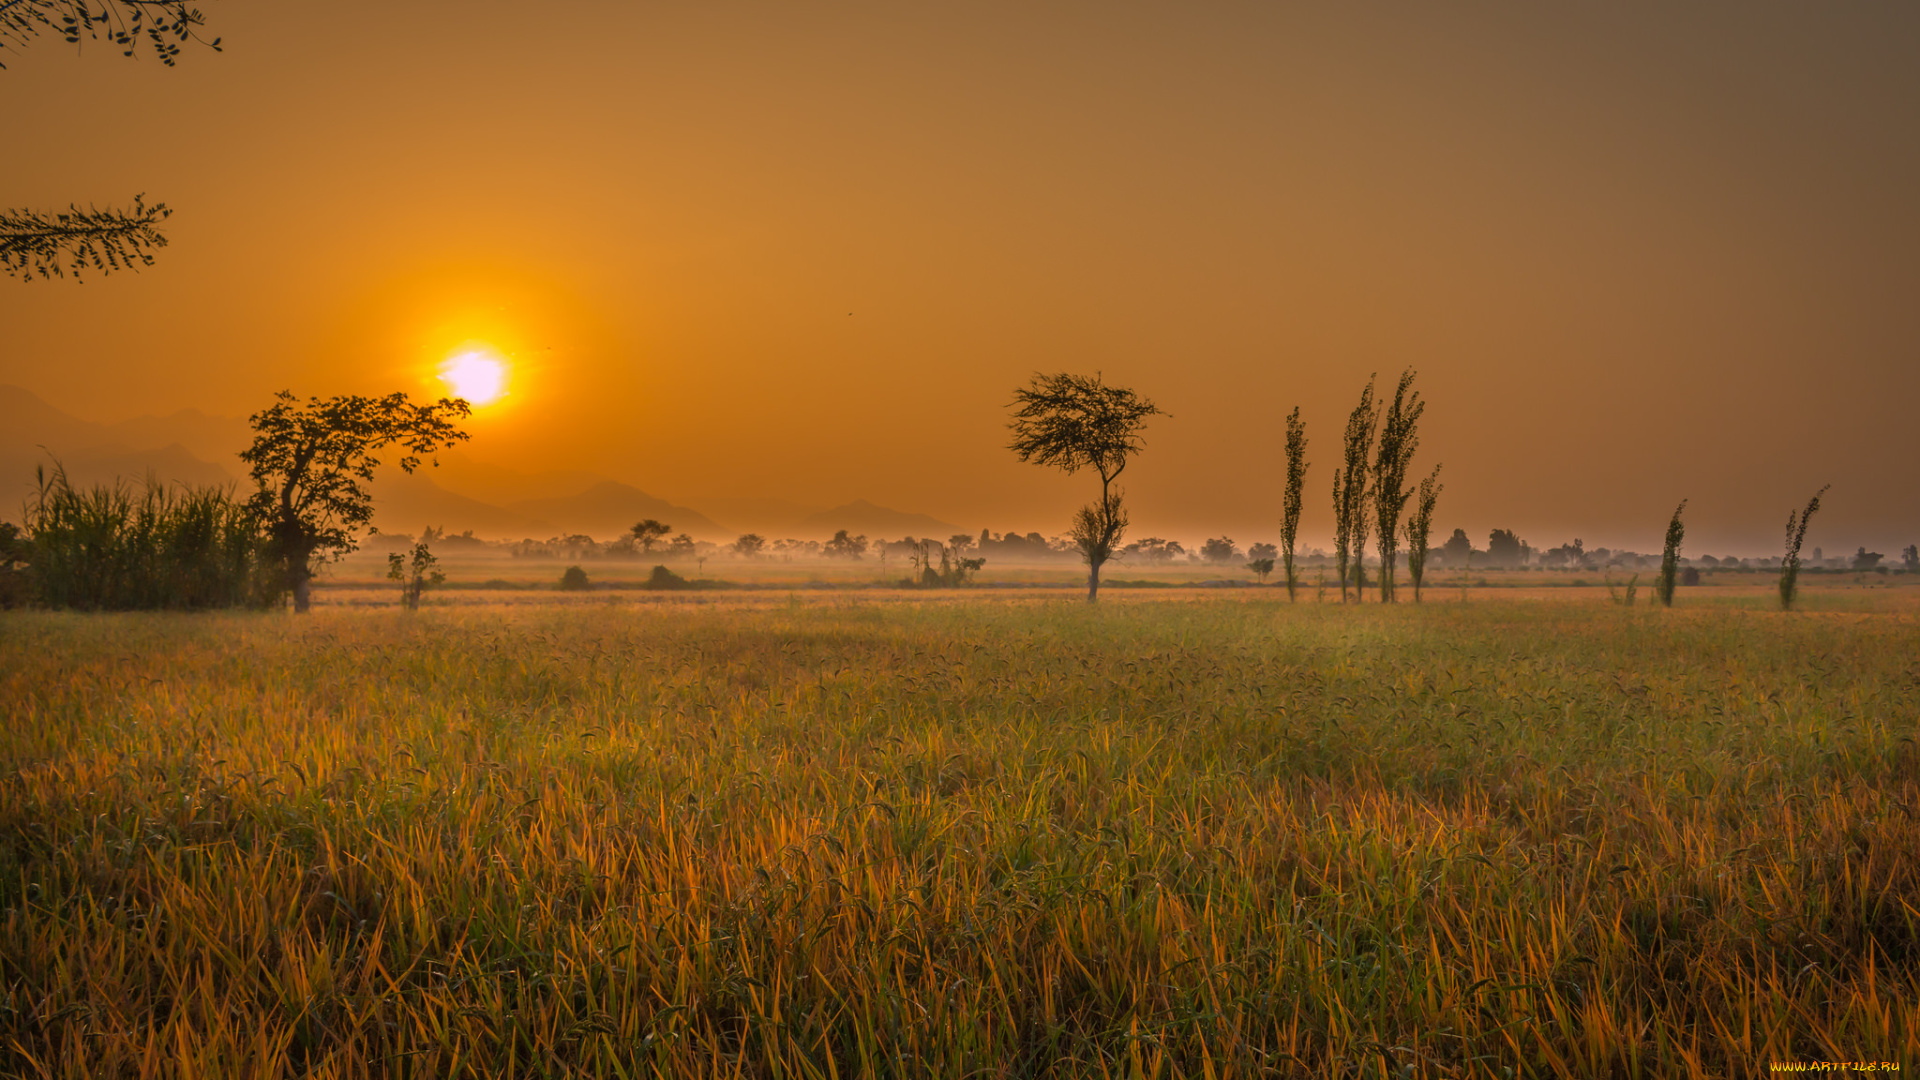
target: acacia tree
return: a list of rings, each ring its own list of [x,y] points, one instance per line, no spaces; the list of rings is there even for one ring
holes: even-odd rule
[[[350,553],[358,545],[357,531],[372,520],[372,496],[365,486],[382,460],[374,454],[391,445],[403,449],[396,463],[410,474],[426,456],[469,437],[454,424],[471,413],[464,399],[443,399],[430,405],[413,405],[403,392],[375,398],[352,395],[300,402],[290,391],[280,391],[275,405],[250,417],[255,441],[241,455],[257,488],[246,504],[267,533],[270,556],[281,574],[280,587],[292,592],[296,612],[306,612],[310,604],[310,584],[318,562]]]
[[[1304,456],[1308,444],[1297,405],[1286,419],[1286,445],[1287,471],[1283,502],[1281,557],[1283,565],[1289,602],[1295,601],[1297,579],[1295,561],[1296,540],[1302,511],[1302,495],[1308,463]]]
[[[643,555],[651,555],[659,542],[669,534],[671,526],[658,520],[649,518],[636,523],[630,530],[633,539],[640,547]]]
[[[1342,602],[1346,602],[1350,567],[1356,588],[1364,582],[1363,561],[1368,528],[1365,503],[1368,483],[1368,462],[1375,435],[1378,411],[1374,396],[1374,380],[1370,377],[1357,406],[1350,414],[1343,438],[1343,464],[1334,474],[1332,491],[1335,517],[1335,547],[1336,567],[1340,582]]]
[[[1406,489],[1408,470],[1419,443],[1417,425],[1425,406],[1418,391],[1411,388],[1416,373],[1410,368],[1403,372],[1379,429],[1378,445],[1373,468],[1372,497],[1377,533],[1377,549],[1380,563],[1379,582],[1382,603],[1395,601],[1395,572],[1398,552],[1400,517],[1413,493]]]
[[[1070,475],[1088,467],[1099,473],[1102,482],[1100,498],[1076,511],[1070,535],[1089,566],[1089,603],[1096,601],[1101,566],[1115,555],[1128,523],[1121,491],[1113,486],[1132,456],[1145,448],[1140,435],[1149,416],[1166,414],[1133,390],[1104,384],[1100,372],[1089,378],[1066,373],[1034,374],[1028,386],[1016,390],[1009,448],[1024,462],[1059,468]]]
[[[153,264],[153,252],[167,243],[157,226],[172,213],[162,202],[147,206],[142,195],[135,197],[132,211],[70,205],[67,211],[0,210],[0,270],[23,279],[63,277],[72,272],[76,279],[89,269],[102,274]],[[196,41],[205,17],[183,0],[0,0],[0,49],[20,48],[45,34],[59,34],[67,44],[79,45],[83,40],[106,41],[131,58],[144,46],[166,66],[174,67],[185,43]],[[219,38],[203,43],[219,52]]]

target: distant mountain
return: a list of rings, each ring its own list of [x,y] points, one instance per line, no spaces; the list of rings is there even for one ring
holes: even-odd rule
[[[698,538],[715,540],[732,539],[735,535],[697,511],[672,504],[626,484],[608,480],[596,484],[583,492],[568,496],[519,500],[508,504],[506,508],[526,518],[548,522],[560,533],[584,533],[600,539],[609,539],[625,533],[641,519],[652,518],[668,523],[675,533],[686,532]]]
[[[417,534],[429,525],[455,534],[470,531],[485,539],[547,538],[559,532],[546,522],[528,518],[526,515],[445,490],[436,481],[434,469],[424,466],[410,475],[395,469],[382,469],[373,484],[374,508],[373,525],[383,532]]]
[[[485,502],[502,505],[520,501],[548,498],[560,498],[578,495],[610,479],[602,475],[582,470],[551,470],[531,472],[476,461],[460,450],[450,450],[437,455],[440,465],[432,472],[436,483],[446,490]]]
[[[222,485],[239,481],[244,473],[232,457],[205,459],[197,453],[216,445],[217,438],[208,434],[222,426],[220,421],[192,411],[165,418],[142,418],[117,424],[99,424],[75,418],[21,387],[0,385],[0,519],[18,520],[22,506],[35,490],[35,467],[61,463],[74,484],[84,486],[121,479],[138,484],[150,477],[164,484]]]
[[[802,522],[823,509],[816,504],[804,504],[776,498],[736,497],[701,497],[687,500],[728,527],[728,532],[739,533],[752,532],[775,538],[796,536]]]
[[[230,464],[232,472],[241,473],[245,470],[237,461],[237,455],[251,445],[254,433],[245,418],[212,416],[195,409],[187,409],[164,416],[146,416],[104,425],[128,444],[137,447],[178,444],[197,457],[211,462]]]
[[[905,512],[879,506],[865,500],[857,501],[811,515],[797,524],[796,528],[807,536],[829,537],[836,531],[841,529],[875,538],[896,539],[908,535],[941,539],[965,531],[957,526],[922,514]]]

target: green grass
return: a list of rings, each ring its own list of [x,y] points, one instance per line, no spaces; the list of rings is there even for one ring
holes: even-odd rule
[[[1560,600],[1449,601],[1443,577],[1422,607],[1348,607],[1144,592],[1099,607],[1048,599],[872,601],[844,596],[324,611],[314,615],[0,615],[0,1074],[31,1076],[1254,1076],[1727,1076],[1764,1071],[1770,1060],[1915,1060],[1920,1003],[1920,625],[1899,595],[1862,592],[1786,616],[1740,598],[1659,610]]]

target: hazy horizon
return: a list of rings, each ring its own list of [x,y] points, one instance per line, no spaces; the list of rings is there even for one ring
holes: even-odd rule
[[[441,365],[474,350],[507,363],[507,396],[475,413],[464,452],[481,465],[594,472],[682,506],[770,501],[828,508],[859,499],[965,526],[1062,532],[1090,482],[1019,464],[1006,450],[1007,401],[1034,370],[1101,371],[1166,408],[1124,479],[1138,536],[1277,538],[1283,414],[1299,404],[1312,439],[1302,544],[1325,547],[1337,432],[1366,378],[1416,367],[1429,405],[1417,471],[1445,462],[1436,536],[1511,527],[1533,544],[1656,550],[1673,504],[1687,497],[1690,553],[1777,555],[1786,514],[1832,482],[1807,546],[1895,553],[1920,539],[1912,402],[1920,390],[1920,64],[1920,11],[1907,6],[1557,9],[1016,8],[974,10],[548,7],[535,22],[465,5],[340,3],[318,24],[301,8],[210,4],[204,10],[224,52],[189,46],[176,68],[48,38],[6,56],[0,91],[16,108],[3,206],[121,205],[138,191],[175,208],[154,267],[90,280],[0,284],[0,379],[96,424],[192,409],[231,419],[265,406],[273,392],[445,394]]]

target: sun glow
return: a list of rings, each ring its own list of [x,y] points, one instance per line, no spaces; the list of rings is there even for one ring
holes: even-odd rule
[[[481,352],[469,352],[448,360],[440,369],[440,379],[449,386],[455,396],[464,399],[473,406],[487,405],[504,395],[507,371],[506,366],[500,359]]]

